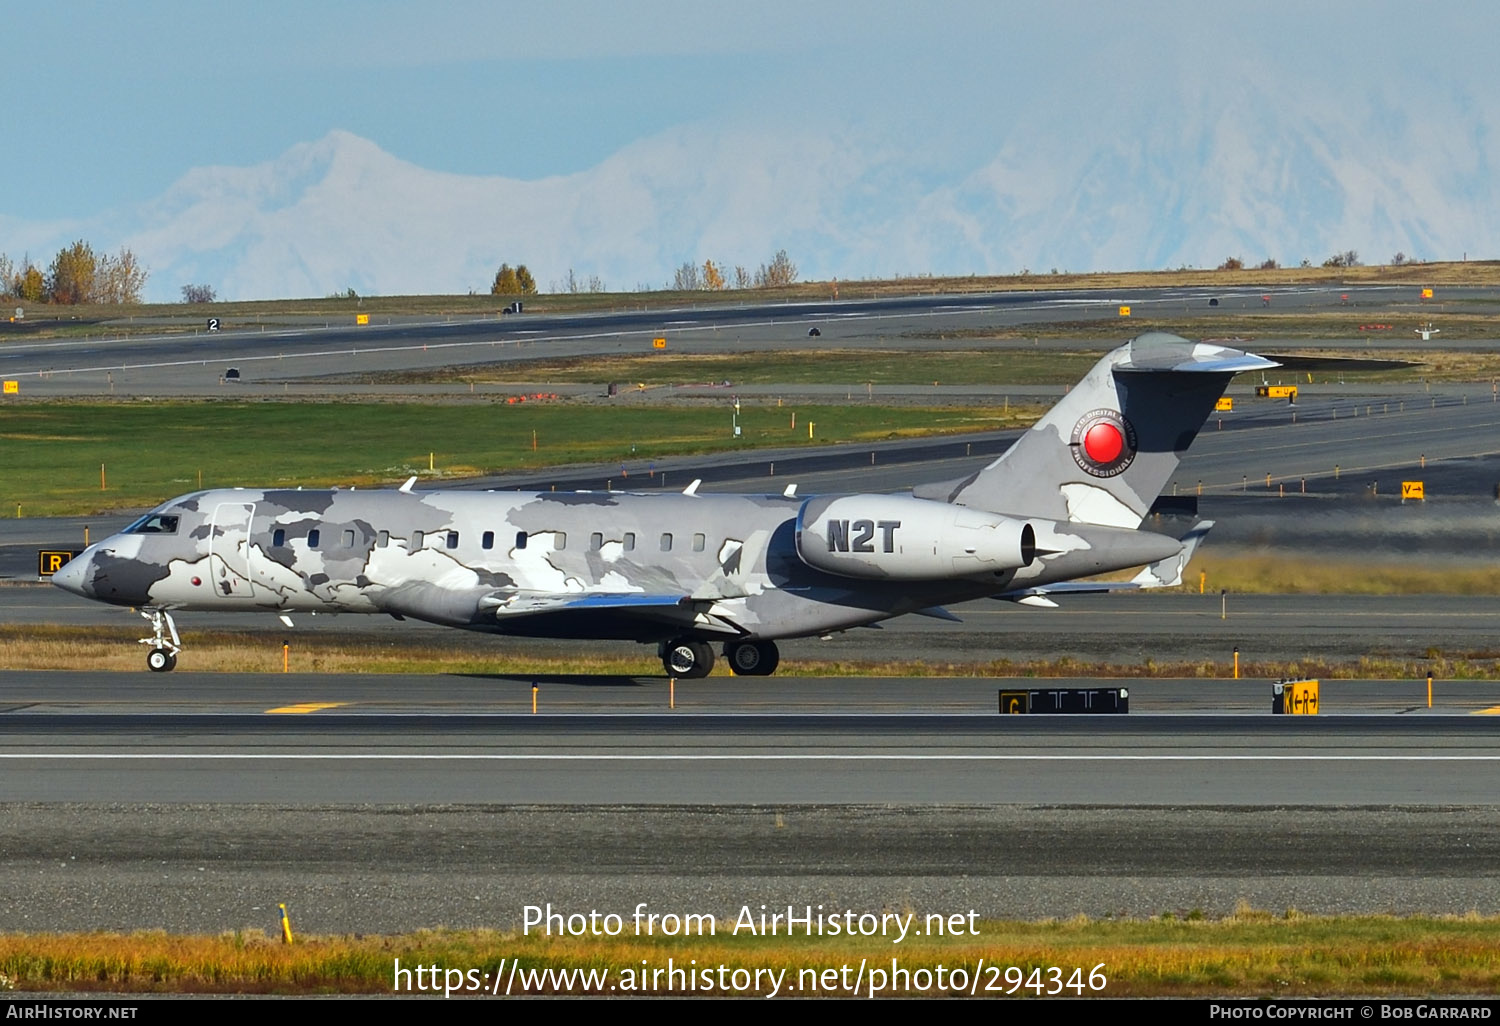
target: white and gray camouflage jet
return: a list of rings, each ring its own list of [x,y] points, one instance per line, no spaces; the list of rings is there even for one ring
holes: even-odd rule
[[[762,495],[623,492],[528,493],[391,490],[214,489],[175,498],[81,553],[53,576],[53,583],[79,596],[141,609],[152,625],[147,661],[151,670],[171,670],[182,647],[172,613],[197,610],[386,614],[493,634],[654,642],[669,676],[700,677],[711,671],[717,645],[735,674],[769,675],[778,664],[777,639],[824,635],[910,613],[951,617],[942,606],[991,595],[1050,605],[1047,594],[1093,588],[1078,578],[1146,565],[1133,587],[1174,584],[1203,528],[1181,540],[1139,529],[1146,514],[1234,374],[1277,364],[1234,349],[1151,332],[1113,351],[1002,456],[964,479],[923,486],[904,494]]]

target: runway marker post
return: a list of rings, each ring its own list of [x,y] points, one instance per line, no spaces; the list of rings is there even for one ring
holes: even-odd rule
[[[669,709],[675,710],[675,691],[676,677],[669,677]]]
[[[1239,679],[1239,651],[1237,645],[1233,650],[1233,679]]]
[[[284,944],[293,944],[293,939],[292,930],[286,905],[280,902],[282,938]]]
[[[285,640],[283,642],[283,673],[285,674],[289,672],[289,641]]]
[[[1427,706],[1430,710],[1432,707],[1433,675],[1430,671],[1427,675]]]
[[[539,687],[538,683],[534,681],[532,687],[532,713],[536,714],[537,712]]]

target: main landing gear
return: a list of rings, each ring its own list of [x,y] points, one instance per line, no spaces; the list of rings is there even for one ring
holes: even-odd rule
[[[768,641],[744,641],[725,644],[724,654],[734,675],[756,676],[764,676],[772,674],[779,664],[779,654],[776,644]]]
[[[693,639],[683,638],[664,643],[661,648],[661,656],[665,670],[669,676],[690,679],[706,677],[713,667],[714,655],[712,647],[706,642]]]
[[[169,613],[159,609],[141,610],[141,615],[150,622],[153,633],[151,637],[139,639],[139,643],[151,646],[147,655],[147,668],[154,672],[168,672],[175,668],[178,655],[182,649],[174,622]]]
[[[713,668],[714,654],[711,644],[697,639],[681,638],[661,645],[660,653],[664,667],[669,676],[690,679],[706,677]],[[740,641],[725,643],[724,655],[734,675],[761,676],[772,674],[779,664],[779,653],[775,643],[767,641]]]

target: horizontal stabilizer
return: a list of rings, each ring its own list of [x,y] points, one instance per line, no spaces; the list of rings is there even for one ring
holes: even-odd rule
[[[1276,362],[1257,355],[1212,343],[1194,342],[1160,333],[1148,333],[1131,342],[1127,358],[1114,364],[1114,373],[1195,373],[1231,375],[1249,371],[1270,369],[1279,366]]]

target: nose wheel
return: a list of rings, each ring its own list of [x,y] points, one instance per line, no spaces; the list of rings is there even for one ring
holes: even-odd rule
[[[177,659],[175,654],[165,649],[159,648],[153,648],[147,654],[147,667],[154,672],[166,672],[175,668]]]
[[[139,639],[139,643],[151,646],[148,650],[146,662],[148,669],[154,672],[168,672],[175,668],[178,655],[182,649],[174,621],[166,611],[158,609],[141,610],[141,614],[151,625],[152,637]]]

